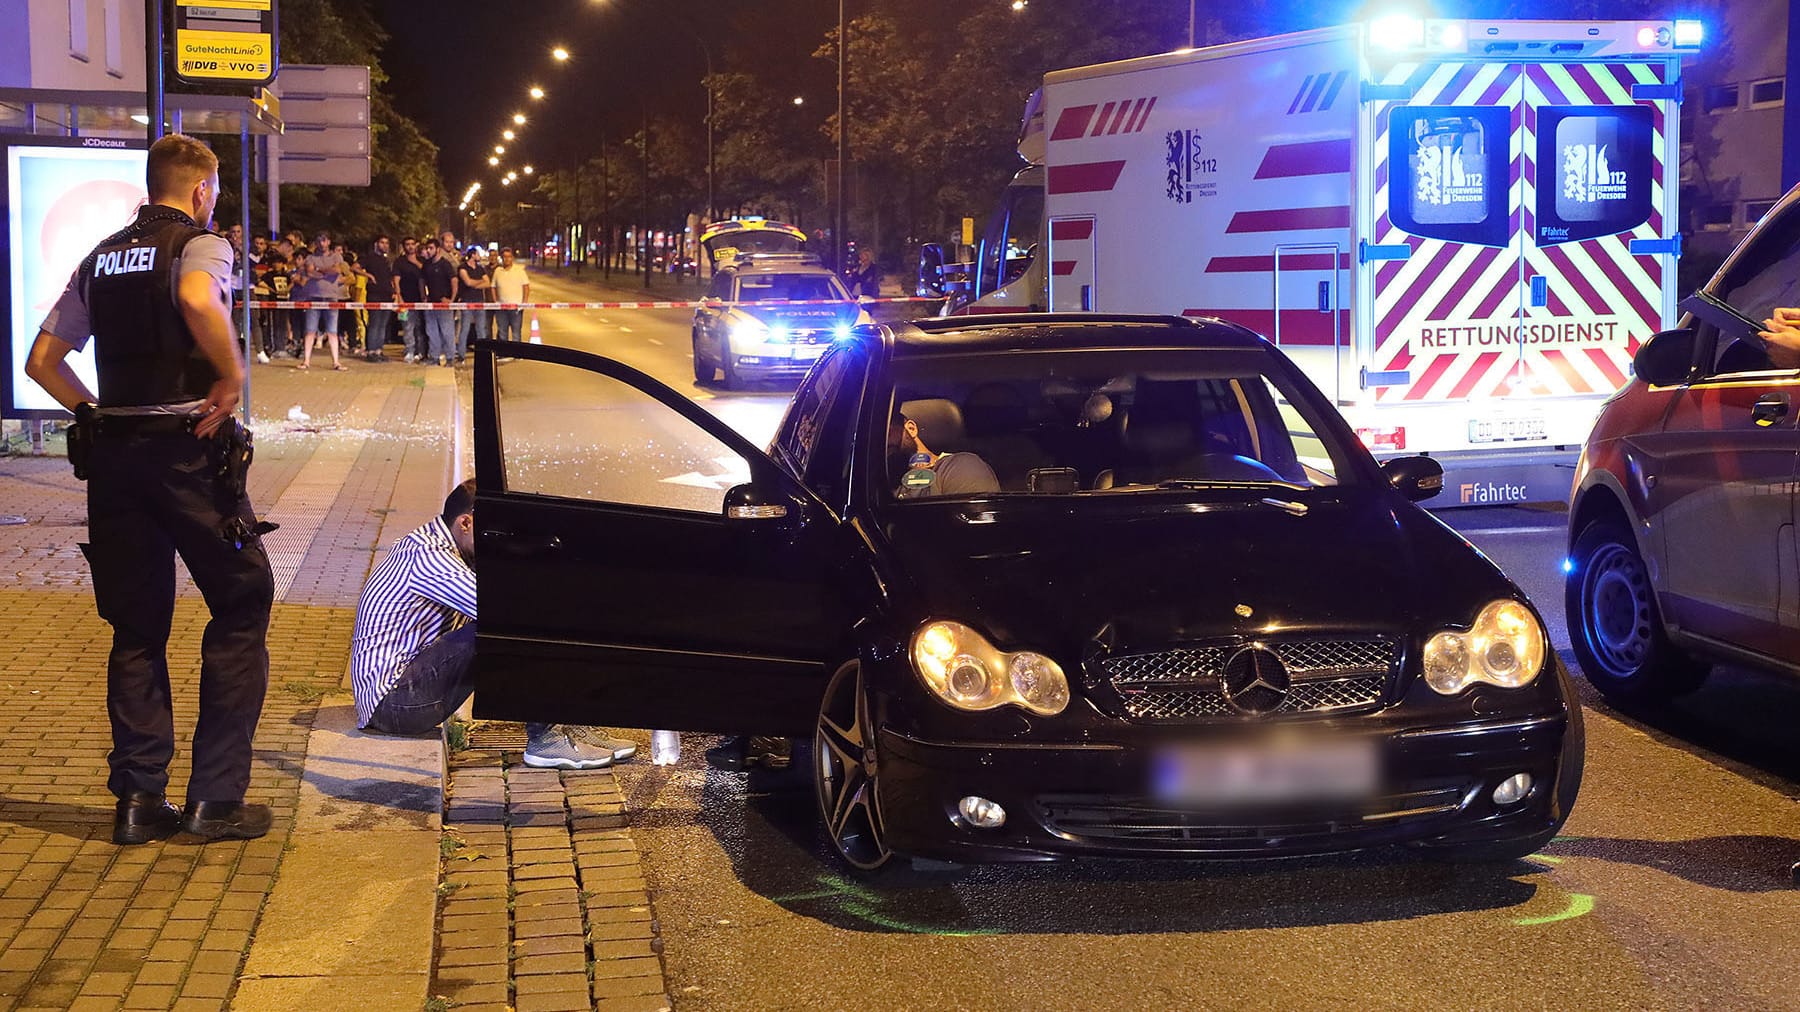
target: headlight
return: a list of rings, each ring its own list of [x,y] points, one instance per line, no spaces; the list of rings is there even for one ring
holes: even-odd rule
[[[768,328],[762,322],[753,318],[747,317],[732,323],[730,329],[732,340],[744,343],[762,343],[767,338]]]
[[[925,624],[914,635],[911,653],[917,675],[938,697],[960,710],[981,711],[1012,704],[1045,716],[1061,713],[1069,701],[1068,683],[1060,667],[1048,657],[1031,651],[1001,652],[971,628],[955,622],[939,621]]]
[[[1484,606],[1468,632],[1442,631],[1431,637],[1425,645],[1423,660],[1425,679],[1430,688],[1444,695],[1453,695],[1477,681],[1513,689],[1528,685],[1537,677],[1546,659],[1547,642],[1543,629],[1527,606],[1512,600],[1499,600]]]

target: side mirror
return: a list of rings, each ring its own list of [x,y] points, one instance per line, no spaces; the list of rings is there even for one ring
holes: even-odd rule
[[[725,494],[723,511],[726,518],[735,521],[765,521],[778,520],[788,516],[789,510],[787,503],[775,501],[761,493],[753,484],[743,484],[732,488]]]
[[[919,255],[917,284],[915,294],[921,297],[942,297],[945,293],[944,289],[943,270],[945,259],[942,245],[934,243],[929,243],[921,246]]]
[[[1656,333],[1639,348],[1633,360],[1633,371],[1636,377],[1653,386],[1677,385],[1685,381],[1692,372],[1696,335],[1692,329],[1678,329]]]
[[[1441,463],[1427,456],[1417,455],[1390,459],[1380,466],[1390,485],[1410,500],[1416,502],[1431,499],[1442,491],[1444,484],[1444,473]]]
[[[876,297],[865,294],[861,294],[857,298],[858,305],[865,306],[876,303]]]

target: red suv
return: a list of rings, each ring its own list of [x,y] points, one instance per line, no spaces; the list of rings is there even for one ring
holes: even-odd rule
[[[1697,688],[1715,662],[1731,662],[1800,675],[1800,541],[1795,534],[1800,482],[1800,348],[1786,332],[1767,342],[1758,334],[1779,308],[1800,307],[1800,187],[1796,187],[1741,243],[1707,285],[1683,303],[1679,328],[1654,335],[1634,356],[1635,379],[1606,403],[1583,450],[1571,502],[1565,601],[1572,646],[1589,679],[1609,700],[1652,703]]]

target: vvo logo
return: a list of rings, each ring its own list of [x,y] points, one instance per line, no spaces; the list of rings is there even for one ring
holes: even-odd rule
[[[96,276],[146,272],[154,270],[156,258],[157,248],[152,246],[143,246],[101,253],[96,259],[94,271]]]

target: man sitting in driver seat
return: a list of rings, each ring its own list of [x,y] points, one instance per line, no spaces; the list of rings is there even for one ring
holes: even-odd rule
[[[887,441],[889,472],[896,485],[896,496],[900,498],[935,496],[988,494],[1000,491],[1000,483],[992,468],[976,454],[967,452],[933,453],[923,441],[919,424],[897,406],[891,415]]]

